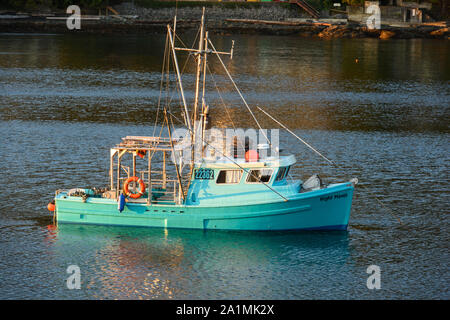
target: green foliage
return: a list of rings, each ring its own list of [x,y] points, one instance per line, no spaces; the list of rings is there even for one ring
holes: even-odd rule
[[[335,1],[329,0],[306,0],[312,7],[319,11],[323,10],[327,10],[333,7],[333,2]]]
[[[333,7],[333,1],[331,0],[324,0],[320,1],[322,2],[322,7],[323,9],[328,10]]]
[[[2,0],[2,5],[17,10],[35,10],[41,8],[53,8],[64,9],[73,4],[78,5],[83,9],[95,9],[132,0]],[[180,1],[140,0],[134,0],[134,3],[139,6],[149,8],[172,8],[176,6],[179,8],[186,7],[218,7],[234,9],[235,8],[258,8],[262,6],[272,4],[267,2],[243,2],[209,1]],[[332,0],[307,0],[316,10],[329,9],[332,7]],[[345,3],[352,5],[362,5],[365,0],[341,0]],[[278,2],[277,5],[289,8],[290,4],[287,2]],[[430,0],[433,1],[444,1],[442,0]]]
[[[358,6],[362,6],[364,4],[364,0],[342,0],[343,3],[347,3],[349,5]]]
[[[161,8],[172,8],[177,6],[178,8],[187,7],[210,7],[235,8],[257,8],[269,4],[266,2],[240,2],[206,1],[178,1],[180,2],[172,1],[144,0],[135,0],[134,2],[137,6],[156,9]],[[277,3],[281,6],[289,7],[290,3]]]
[[[5,7],[11,8],[17,10],[33,10],[41,8],[55,8],[64,9],[71,5],[78,5],[82,8],[87,8],[91,9],[96,8],[103,7],[107,5],[114,5],[123,1],[117,0],[3,0],[2,3]]]
[[[46,6],[51,5],[52,0],[6,0],[2,2],[5,7],[16,9],[18,10],[23,9],[35,9],[40,6]]]

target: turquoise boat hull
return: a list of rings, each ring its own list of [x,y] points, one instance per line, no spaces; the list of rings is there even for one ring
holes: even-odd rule
[[[90,197],[84,201],[79,197],[73,197],[61,192],[56,197],[56,213],[58,223],[72,223],[147,227],[207,229],[264,231],[275,230],[346,230],[348,225],[354,188],[351,183],[341,183],[318,190],[299,193],[287,198],[287,201],[281,199],[276,201],[270,199],[266,202],[251,203],[234,205],[230,198],[230,204],[217,206],[193,204],[182,205],[166,204],[126,203],[123,211],[119,213],[117,201],[110,199]]]

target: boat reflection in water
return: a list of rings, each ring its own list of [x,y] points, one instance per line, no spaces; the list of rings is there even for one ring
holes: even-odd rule
[[[299,299],[297,293],[309,286],[320,286],[320,282],[329,278],[329,274],[345,265],[349,255],[348,248],[348,235],[347,231],[325,232],[251,232],[227,231],[204,231],[184,229],[170,229],[98,226],[62,224],[55,229],[49,229],[49,233],[56,233],[54,237],[47,237],[49,242],[53,242],[54,254],[58,261],[65,261],[66,265],[75,264],[80,267],[82,287],[86,292],[88,298],[101,299],[175,299],[268,298]]]

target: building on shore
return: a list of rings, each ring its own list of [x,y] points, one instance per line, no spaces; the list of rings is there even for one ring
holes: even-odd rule
[[[423,22],[423,9],[431,9],[432,4],[429,2],[418,0],[414,1],[394,0],[384,0],[380,1],[365,1],[363,6],[347,6],[348,20],[353,22],[366,23],[367,19],[374,13],[367,9],[375,4],[380,7],[380,16],[382,24],[402,23],[407,24],[419,24]]]

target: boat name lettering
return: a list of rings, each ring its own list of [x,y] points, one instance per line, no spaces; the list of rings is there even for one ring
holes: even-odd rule
[[[347,197],[347,193],[342,193],[344,194],[336,194],[333,196],[331,195],[323,197],[320,197],[320,201],[326,201],[324,202],[335,199],[345,198]]]

